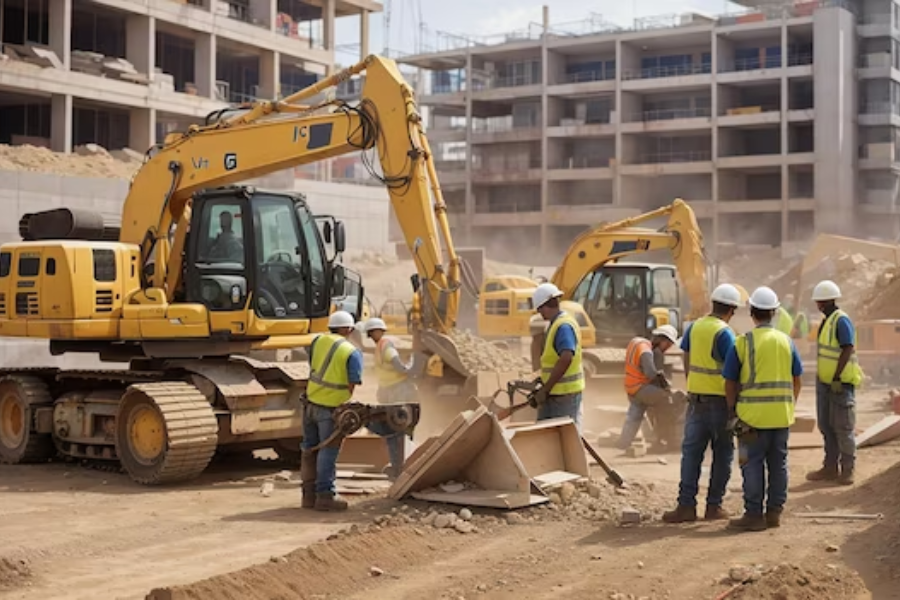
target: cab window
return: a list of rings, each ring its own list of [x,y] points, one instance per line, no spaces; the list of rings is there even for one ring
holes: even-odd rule
[[[198,262],[205,264],[218,264],[229,263],[242,268],[245,263],[243,239],[243,230],[240,205],[236,203],[223,203],[208,203],[204,205],[201,222],[200,241],[198,257]]]
[[[657,269],[652,272],[651,283],[652,297],[651,304],[659,306],[678,306],[679,302],[678,293],[678,288],[675,271],[672,269]]]

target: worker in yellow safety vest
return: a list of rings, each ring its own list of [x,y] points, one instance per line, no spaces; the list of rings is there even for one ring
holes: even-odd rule
[[[854,478],[856,447],[854,428],[856,423],[855,404],[855,393],[864,377],[855,352],[856,337],[853,324],[848,315],[837,307],[836,301],[841,298],[841,290],[833,281],[823,280],[815,286],[811,297],[825,317],[819,327],[818,338],[816,397],[818,426],[823,436],[825,454],[823,468],[807,474],[807,481],[835,480],[841,485],[852,485]]]
[[[381,318],[373,317],[366,321],[364,329],[368,337],[375,342],[375,368],[378,380],[377,401],[382,404],[391,404],[415,402],[417,397],[417,388],[413,379],[419,371],[416,364],[416,356],[407,364],[402,361],[395,345],[395,340],[386,334],[387,326]],[[404,432],[394,432],[386,423],[376,422],[366,426],[373,433],[385,437],[391,464],[390,477],[394,478],[398,476],[404,463]],[[423,367],[425,362],[419,361]]]
[[[726,519],[729,515],[722,506],[727,486],[730,479],[734,452],[733,436],[727,431],[728,413],[722,367],[727,356],[734,346],[735,334],[728,324],[743,304],[741,292],[732,284],[723,283],[716,287],[710,297],[712,312],[688,326],[681,341],[689,404],[686,414],[682,444],[681,469],[677,507],[663,514],[663,520],[668,523],[694,522],[697,518],[697,499],[702,466],[707,448],[711,448],[712,458],[704,518],[708,520]]]
[[[581,330],[576,320],[560,309],[560,298],[564,295],[553,283],[542,283],[535,289],[532,299],[532,306],[549,324],[540,361],[540,377],[543,385],[536,394],[538,409],[537,419],[542,420],[561,417],[570,417],[581,432],[581,415],[582,393],[585,387],[585,379],[582,364]]]
[[[768,287],[759,287],[750,296],[751,317],[757,327],[738,337],[723,367],[728,405],[733,414],[729,427],[738,438],[739,462],[743,477],[744,515],[730,521],[729,528],[739,531],[761,531],[779,526],[788,491],[788,469],[787,465],[789,429],[794,422],[794,406],[801,390],[802,362],[790,336],[772,327],[772,321],[780,306],[777,294]]]
[[[632,338],[626,349],[625,376],[624,386],[629,402],[628,412],[617,445],[619,449],[625,450],[631,445],[641,427],[647,408],[671,402],[671,386],[664,373],[664,355],[677,341],[678,335],[674,326],[667,324],[652,331],[652,340],[641,337]]]
[[[307,386],[303,418],[303,439],[301,447],[301,467],[302,507],[323,511],[346,511],[348,503],[335,492],[336,467],[340,446],[340,439],[317,450],[311,450],[328,439],[335,432],[334,410],[351,399],[356,386],[362,383],[363,360],[361,352],[347,339],[354,329],[354,318],[349,312],[339,310],[331,314],[328,321],[329,333],[316,336],[309,347],[310,376]]]

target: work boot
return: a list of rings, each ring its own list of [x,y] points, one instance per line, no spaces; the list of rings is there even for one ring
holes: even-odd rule
[[[327,511],[334,512],[345,511],[348,507],[348,503],[336,493],[317,493],[314,506],[314,509],[318,511]]]
[[[315,482],[317,475],[317,453],[303,451],[301,454],[300,474],[302,495],[301,507],[305,509],[313,509],[316,505]]]
[[[818,470],[806,474],[806,481],[832,481],[838,479],[839,475],[837,467],[828,467],[826,466]]]
[[[744,513],[744,515],[737,519],[730,519],[728,527],[729,529],[737,531],[765,531],[767,528],[767,524],[766,517],[761,514],[756,514]]]
[[[854,481],[854,468],[842,468],[840,474],[837,478],[837,484],[845,486],[853,485]]]
[[[694,522],[697,520],[696,507],[679,505],[676,509],[663,513],[662,520],[667,523],[673,524],[690,522]]]
[[[704,518],[706,520],[724,520],[729,518],[729,514],[722,506],[712,505],[707,505],[706,508]]]
[[[780,527],[780,521],[783,510],[783,507],[773,507],[767,509],[765,515],[766,526],[769,528],[776,528]]]

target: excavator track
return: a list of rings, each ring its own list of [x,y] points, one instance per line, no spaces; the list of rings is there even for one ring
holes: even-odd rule
[[[53,400],[45,383],[39,378],[26,375],[6,375],[0,378],[0,463],[12,464],[40,462],[48,460],[56,454],[51,435],[35,432],[34,412],[38,407],[52,406]]]
[[[168,484],[193,479],[205,470],[216,450],[218,428],[213,409],[203,394],[195,386],[179,381],[132,384],[123,395],[117,418],[116,433],[116,452],[124,468],[135,482],[146,485]]]

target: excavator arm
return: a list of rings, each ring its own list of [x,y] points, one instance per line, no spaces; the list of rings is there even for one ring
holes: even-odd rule
[[[690,319],[698,318],[709,311],[707,272],[702,236],[693,211],[687,203],[677,198],[672,204],[632,218],[599,226],[582,234],[573,242],[553,276],[551,281],[564,292],[564,299],[570,299],[583,278],[609,262],[640,253],[664,248],[670,251],[677,271],[691,303]],[[660,230],[636,227],[640,224],[664,216],[668,217],[668,223]]]
[[[380,174],[369,164],[370,170],[387,188],[393,208],[415,261],[420,283],[421,328],[446,334],[454,327],[458,311],[460,268],[431,154],[413,92],[392,60],[371,55],[363,61],[279,101],[254,103],[204,126],[191,128],[187,133],[170,135],[135,175],[124,205],[120,241],[140,245],[143,264],[154,263],[152,277],[143,285],[164,290],[170,302],[181,285],[183,251],[190,221],[191,196],[202,189],[227,185],[281,170],[357,151],[376,149],[380,162]],[[366,73],[360,101],[356,106],[334,101],[312,106],[301,103],[353,76]]]

